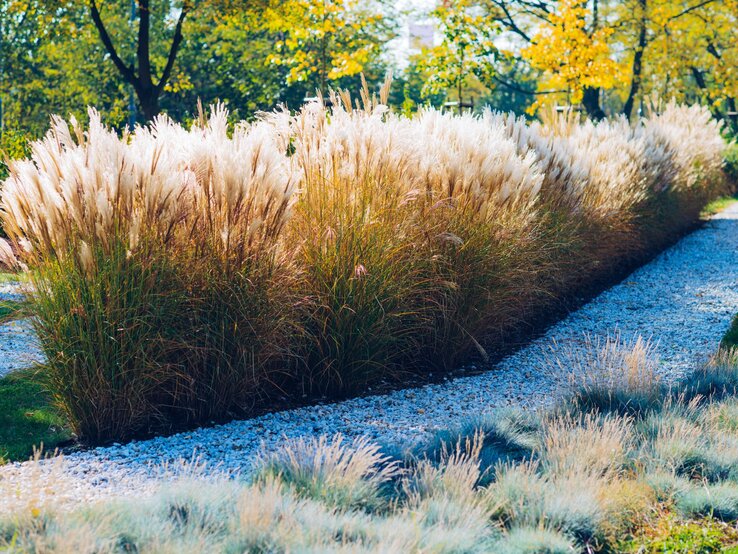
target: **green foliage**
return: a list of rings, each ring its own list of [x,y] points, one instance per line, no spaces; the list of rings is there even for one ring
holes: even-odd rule
[[[6,179],[8,172],[7,162],[16,159],[24,158],[28,156],[30,152],[29,142],[30,138],[27,134],[21,131],[13,129],[5,129],[0,135],[0,180]]]
[[[0,91],[2,95],[5,126],[31,138],[36,138],[46,131],[51,114],[74,115],[85,121],[85,110],[88,105],[97,105],[110,122],[119,126],[125,124],[128,99],[127,90],[112,64],[105,60],[105,51],[89,18],[88,5],[80,2],[3,0],[0,4],[0,48],[2,52],[2,77]],[[122,23],[128,10],[122,3],[105,2],[105,14],[115,4],[119,4],[117,12]],[[122,54],[130,60],[130,52],[122,45]],[[115,27],[124,31],[128,25],[122,24]]]
[[[488,82],[495,71],[495,63],[498,53],[494,40],[500,30],[491,16],[469,0],[463,0],[450,4],[443,4],[436,8],[432,14],[439,20],[443,39],[440,44],[424,50],[417,58],[418,69],[426,73],[427,78],[422,90],[424,96],[442,93],[450,89],[456,92],[456,100],[460,102],[469,100],[465,96],[465,90],[470,80],[475,77]]]
[[[645,530],[643,536],[625,541],[620,545],[619,550],[625,553],[652,554],[672,553],[677,554],[715,554],[723,552],[734,552],[729,547],[735,544],[738,539],[735,529],[711,518],[706,518],[693,521],[680,521],[672,517],[665,516],[660,518],[654,528]]]
[[[46,451],[53,451],[56,445],[71,438],[70,430],[63,416],[52,404],[43,382],[43,375],[35,370],[25,370],[15,372],[0,378],[0,464],[4,461],[24,461],[33,455],[33,449],[42,447]]]
[[[133,91],[114,66],[90,17],[87,2],[3,0],[0,5],[0,83],[5,125],[36,138],[45,131],[51,114],[74,115],[81,121],[86,121],[86,106],[95,106],[110,124],[121,130],[129,121],[129,99]],[[250,3],[228,0],[201,1],[188,16],[184,29],[184,39],[170,78],[160,97],[161,110],[180,121],[195,119],[198,99],[207,104],[223,100],[241,119],[251,119],[256,111],[272,109],[282,103],[298,109],[306,96],[314,96],[318,71],[310,71],[307,80],[288,82],[291,66],[268,62],[286,35],[269,29],[280,22],[271,10],[263,10],[264,3]],[[150,0],[151,30],[151,61],[154,75],[159,76],[166,62],[174,27],[173,15],[183,3],[177,0]],[[128,63],[135,57],[135,32],[130,21],[130,1],[98,2],[102,18],[121,59]],[[350,38],[362,37],[363,44],[372,44],[371,55],[361,67],[370,83],[381,82],[388,69],[376,53],[394,24],[387,17],[382,25],[357,30]],[[333,86],[356,86],[360,78],[356,75],[331,80]],[[288,10],[290,22],[295,20],[299,3],[293,2],[277,11]],[[333,46],[334,57],[346,61],[346,53],[338,46]],[[140,107],[136,105],[134,116],[139,123],[143,120]]]
[[[725,348],[738,347],[738,315],[732,321],[729,329],[724,336],[722,340],[721,345]]]
[[[722,196],[708,203],[703,209],[702,213],[702,217],[708,217],[716,214],[724,210],[728,207],[735,203],[738,199],[734,196]]]
[[[389,15],[393,9],[392,4],[381,0],[372,0],[361,2],[354,0],[310,0],[301,2],[290,1],[282,2],[269,8],[263,18],[265,28],[280,39],[275,42],[273,51],[266,61],[270,67],[287,67],[287,84],[302,82],[311,84],[313,89],[327,95],[329,82],[335,82],[344,77],[350,77],[362,73],[365,67],[376,61],[381,52],[381,45],[392,37],[395,23]]]
[[[738,186],[738,144],[735,140],[730,142],[725,152],[725,170],[734,187]]]

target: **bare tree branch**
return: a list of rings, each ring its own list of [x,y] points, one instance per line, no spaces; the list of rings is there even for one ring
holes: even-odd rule
[[[517,25],[509,10],[505,0],[492,0],[492,4],[498,7],[504,13],[504,17],[496,19],[502,23],[511,31],[517,34],[528,42],[532,42],[531,37]]]
[[[95,0],[90,0],[89,4],[91,16],[94,24],[98,31],[101,40],[116,67],[129,83],[136,85],[136,77],[132,66],[127,66],[119,56],[103,22]]]
[[[157,85],[157,89],[162,90],[169,78],[180,46],[183,40],[182,27],[189,10],[188,6],[183,6],[177,21],[173,39],[168,56],[167,61],[158,84]]]
[[[674,15],[669,17],[667,21],[672,21],[690,13],[691,12],[699,9],[705,6],[715,2],[717,0],[704,0],[699,3],[689,7]]]

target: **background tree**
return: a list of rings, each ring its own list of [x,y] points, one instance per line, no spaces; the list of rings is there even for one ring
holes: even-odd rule
[[[335,87],[359,88],[360,73],[364,73],[371,86],[392,69],[394,43],[388,43],[403,22],[390,0],[137,0],[133,22],[130,0],[0,0],[0,94],[5,128],[13,132],[13,142],[23,134],[36,138],[46,129],[51,112],[84,119],[88,104],[99,108],[107,123],[121,129],[127,122],[130,92],[135,88],[139,121],[161,110],[182,121],[192,117],[198,98],[206,103],[226,101],[235,117],[248,118],[282,103],[296,109],[314,90]],[[719,118],[735,111],[738,89],[737,0],[477,0],[448,0],[437,9],[414,17],[436,19],[438,44],[413,59],[402,71],[396,72],[390,101],[396,110],[412,111],[427,101],[438,106],[448,99],[467,100],[473,93],[476,104],[521,113],[534,102],[560,101],[567,92],[593,115],[622,113],[636,117],[642,104],[653,96],[708,103]],[[111,44],[119,62],[111,56]]]
[[[3,30],[0,40],[0,95],[3,101],[5,125],[28,132],[34,137],[46,130],[50,113],[71,114],[84,120],[87,105],[96,105],[107,114],[113,123],[124,123],[127,103],[124,85],[120,80],[114,67],[104,62],[105,52],[94,30],[89,24],[89,17],[84,6],[65,3],[23,0],[6,1],[0,12],[0,24]]]
[[[610,48],[607,41],[614,31],[610,28],[599,24],[595,15],[585,7],[586,2],[582,0],[560,0],[555,12],[550,14],[548,20],[542,23],[535,35],[531,39],[531,44],[522,50],[522,54],[528,59],[533,67],[542,71],[544,76],[539,83],[539,87],[545,89],[563,89],[567,91],[568,101],[573,104],[583,103],[589,115],[599,120],[606,117],[597,97],[591,97],[599,94],[600,89],[611,89],[617,84],[621,70],[619,64],[611,58]],[[588,26],[588,18],[592,19]]]
[[[329,83],[360,74],[369,65],[376,61],[381,53],[383,45],[395,34],[395,23],[391,17],[391,4],[373,0],[288,0],[271,7],[264,16],[265,28],[280,38],[275,45],[275,52],[267,59],[270,64],[277,68],[288,67],[287,84],[306,83],[326,94]]]
[[[498,26],[488,18],[480,5],[470,0],[459,0],[442,4],[433,11],[432,15],[439,23],[442,40],[439,44],[421,52],[417,59],[418,70],[424,73],[426,80],[422,90],[425,97],[448,90],[455,91],[460,110],[464,102],[464,92],[471,79],[475,78],[480,82],[489,84],[495,72],[495,63],[498,51],[494,41],[498,33]]]
[[[186,16],[194,9],[194,4],[187,0],[175,3],[167,0],[136,0],[132,8],[131,20],[136,19],[135,61],[127,62],[122,54],[123,50],[115,42],[104,20],[97,0],[88,0],[90,16],[110,59],[125,81],[133,87],[145,119],[149,120],[160,112],[159,99],[170,78],[183,38],[183,27]],[[162,41],[167,33],[161,31],[171,26],[171,40],[166,54],[163,58],[156,56],[157,51],[156,46],[151,43],[157,38]],[[109,10],[118,30],[126,27],[121,22],[120,3],[111,2],[103,5],[113,7]],[[152,35],[152,28],[159,24],[158,32]]]

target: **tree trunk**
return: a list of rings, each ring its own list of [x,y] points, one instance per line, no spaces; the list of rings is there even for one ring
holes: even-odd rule
[[[126,82],[133,86],[145,119],[148,122],[159,114],[159,97],[170,77],[174,63],[183,39],[182,29],[185,18],[191,8],[187,4],[183,6],[178,17],[166,63],[159,80],[155,82],[151,69],[150,44],[150,0],[138,0],[139,25],[138,26],[136,56],[138,68],[138,75],[133,64],[127,65],[120,57],[106,28],[101,16],[96,0],[89,0],[90,14],[103,44],[115,66]]]
[[[732,97],[728,97],[727,100],[728,107],[728,111],[732,113],[727,119],[726,121],[730,128],[734,133],[738,130],[738,117],[734,114],[736,114],[736,100]]]
[[[603,120],[606,116],[600,105],[600,87],[585,87],[583,91],[582,105],[590,118],[596,121]],[[592,12],[593,16],[591,27],[588,33],[590,37],[599,29],[599,4],[598,0],[594,0]]]
[[[159,101],[159,92],[155,86],[150,88],[141,90],[137,90],[137,96],[144,117],[146,121],[149,121],[156,117],[160,112]]]
[[[598,121],[606,118],[606,114],[601,108],[599,99],[600,93],[600,87],[586,87],[583,93],[582,104],[588,116],[593,120]]]
[[[691,70],[692,74],[699,89],[707,92],[707,85],[702,71],[696,67],[692,65]],[[716,118],[723,119],[723,115],[721,111],[715,106],[712,111]]]
[[[623,108],[623,114],[629,119],[631,118],[635,100],[640,90],[642,75],[642,62],[644,53],[647,43],[647,17],[646,13],[647,7],[647,0],[639,0],[641,12],[638,40],[634,54],[632,69],[632,79],[629,94]]]

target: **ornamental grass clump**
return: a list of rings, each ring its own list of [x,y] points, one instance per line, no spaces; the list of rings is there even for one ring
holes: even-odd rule
[[[385,106],[365,97],[363,110],[352,107],[350,98],[334,96],[330,112],[322,103],[310,103],[296,115],[280,114],[271,118],[278,134],[287,138],[291,161],[301,174],[300,192],[287,233],[288,242],[294,245],[294,261],[299,278],[297,289],[304,300],[300,307],[303,335],[298,339],[296,365],[301,387],[308,395],[323,394],[338,395],[365,390],[366,386],[403,371],[403,362],[411,359],[431,327],[432,311],[426,299],[435,286],[430,279],[431,261],[421,247],[425,239],[418,209],[418,190],[414,187],[413,146],[398,128],[397,119],[386,120]]]
[[[286,322],[288,260],[279,249],[279,238],[290,209],[296,179],[289,164],[265,126],[239,127],[229,137],[224,111],[218,109],[189,132],[161,117],[152,126],[121,137],[104,127],[93,110],[87,132],[73,120],[71,128],[58,118],[46,137],[33,145],[33,159],[15,163],[4,190],[3,208],[7,231],[20,245],[24,262],[30,266],[36,328],[47,359],[45,372],[51,392],[79,435],[95,441],[126,437],[173,426],[221,418],[243,406],[275,381],[271,373],[282,369],[274,359],[290,326]]]
[[[702,206],[721,186],[724,141],[706,109],[672,105],[632,127],[627,121],[579,122],[571,114],[528,125],[522,119],[491,113],[458,116],[427,108],[408,118],[386,108],[387,84],[376,98],[364,90],[358,103],[346,91],[304,106],[295,114],[283,110],[259,116],[253,124],[229,124],[227,111],[218,105],[187,129],[165,117],[117,136],[92,110],[88,128],[56,118],[46,138],[32,145],[31,159],[13,162],[4,185],[1,208],[4,227],[32,275],[35,322],[47,359],[48,387],[80,436],[98,442],[210,422],[291,402],[353,394],[439,369],[448,370],[473,354],[484,359],[560,304],[660,247],[695,222]]]
[[[641,241],[658,247],[670,242],[699,217],[699,207],[726,190],[726,176],[722,170],[727,146],[721,135],[721,123],[711,117],[710,109],[697,105],[692,106],[678,105],[673,101],[663,107],[656,107],[653,114],[644,120],[636,130],[646,143],[646,153],[642,161],[645,173],[650,176],[653,193],[641,207],[638,212]]]
[[[422,193],[421,218],[426,229],[428,255],[433,262],[432,281],[440,285],[430,299],[436,308],[433,333],[419,354],[424,365],[449,369],[471,352],[487,356],[482,343],[489,337],[499,338],[523,321],[533,305],[546,294],[540,279],[542,273],[559,271],[549,251],[560,248],[542,240],[543,228],[534,206],[543,178],[532,155],[519,155],[514,144],[501,129],[492,127],[469,115],[457,117],[433,111],[424,111],[408,123],[416,137],[414,143],[422,141],[427,145],[420,153],[419,166],[416,172]],[[566,237],[562,237],[561,247],[566,248]]]

